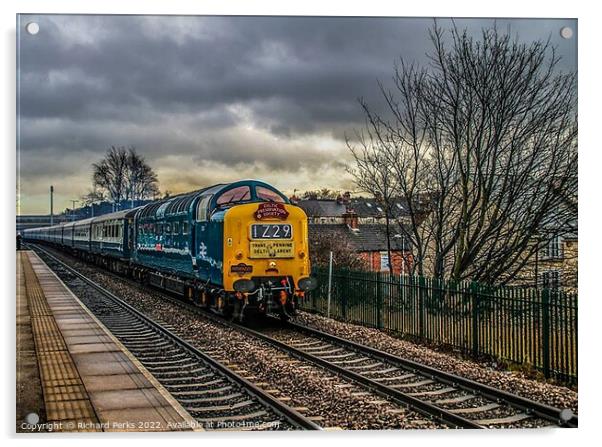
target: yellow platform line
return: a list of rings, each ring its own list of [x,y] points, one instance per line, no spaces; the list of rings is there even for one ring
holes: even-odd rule
[[[28,258],[29,266],[32,272],[38,281],[38,287],[41,280],[44,284],[51,282],[48,286],[48,294],[66,294],[70,300],[75,301],[79,306],[78,312],[90,319],[111,341],[127,358],[166,402],[160,404],[170,406],[181,419],[172,430],[184,430],[203,431],[203,429],[184,407],[174,398],[140,362],[104,325],[79,299],[45,263],[39,258],[35,252],[28,253],[32,259]],[[51,317],[51,321],[40,321],[39,324],[54,325],[59,333],[59,340],[43,340],[46,345],[64,346],[69,354],[68,349],[53,317]],[[64,377],[65,382],[58,383],[55,381],[51,384],[55,387],[61,385],[75,385],[75,379]],[[162,405],[154,408],[168,420],[174,420]],[[46,306],[38,305],[38,311],[43,314],[49,312],[52,316],[52,311],[45,298]],[[62,390],[64,394],[71,392],[77,395],[77,390],[69,388]],[[106,422],[100,413],[96,416],[102,422]]]
[[[19,251],[19,259],[24,280],[24,286],[29,306],[32,328],[38,361],[47,416],[47,421],[52,424],[57,431],[77,431],[77,422],[88,421],[92,427],[99,422],[88,395],[46,300],[38,279],[27,254]],[[100,431],[91,427],[91,431]]]

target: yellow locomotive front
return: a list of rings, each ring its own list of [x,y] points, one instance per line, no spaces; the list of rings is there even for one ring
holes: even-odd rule
[[[284,319],[294,313],[299,300],[304,298],[305,293],[315,287],[315,279],[310,277],[310,269],[307,216],[301,208],[289,204],[273,202],[261,202],[237,205],[228,210],[224,217],[223,258],[223,273],[224,289],[233,292],[241,306],[240,315],[246,310],[256,309],[260,313],[278,312]]]

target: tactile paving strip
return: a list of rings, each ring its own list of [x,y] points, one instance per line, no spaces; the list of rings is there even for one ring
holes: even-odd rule
[[[99,431],[94,427],[98,420],[72,358],[69,352],[46,300],[38,279],[27,255],[20,256],[22,271],[25,281],[25,286],[39,366],[48,422],[52,423],[55,431],[84,431],[77,425],[81,422],[89,422],[88,426],[90,431]]]
[[[102,324],[78,299],[35,253],[27,252],[23,257],[23,274],[28,291],[27,296],[34,309],[31,316],[35,321],[36,333],[34,337],[40,370],[44,370],[42,381],[49,422],[60,423],[61,431],[144,431],[203,430],[192,417],[119,341]],[[93,416],[89,418],[81,414],[87,414]]]

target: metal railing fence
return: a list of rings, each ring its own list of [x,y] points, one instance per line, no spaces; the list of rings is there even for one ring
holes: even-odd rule
[[[527,365],[541,371],[545,377],[553,377],[562,382],[577,383],[577,294],[554,290],[488,286],[472,282],[455,282],[415,276],[398,276],[383,272],[368,272],[339,269],[332,272],[330,310],[328,307],[329,268],[313,268],[319,285],[301,304],[301,309],[315,312],[345,321],[382,329],[424,341],[456,347],[475,356],[483,355],[517,364]]]

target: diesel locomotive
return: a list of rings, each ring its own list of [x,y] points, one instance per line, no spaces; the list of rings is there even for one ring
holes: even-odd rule
[[[242,319],[247,316],[276,313],[285,319],[294,314],[298,301],[317,285],[310,273],[310,266],[307,217],[302,209],[291,204],[287,197],[269,184],[256,180],[243,180],[232,183],[221,184],[157,201],[142,207],[60,225],[23,231],[23,241],[48,243],[71,251],[77,255],[117,273],[132,277],[150,285],[182,295],[188,299],[229,317]]]

